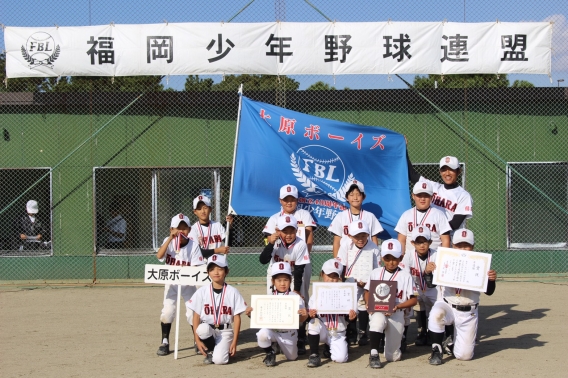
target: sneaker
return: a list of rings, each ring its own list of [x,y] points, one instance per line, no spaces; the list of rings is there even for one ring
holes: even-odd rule
[[[363,331],[359,333],[359,337],[358,344],[359,346],[363,346],[368,345],[368,341],[369,342],[367,333]]]
[[[316,367],[321,366],[321,359],[319,355],[314,353],[309,356],[307,367]]]
[[[326,344],[324,344],[323,356],[326,358],[331,358],[330,346]]]
[[[384,351],[385,343],[384,338],[382,338],[379,343],[379,347],[378,352],[380,353],[384,353]]]
[[[170,352],[169,348],[169,344],[161,344],[157,352],[157,355],[160,356],[165,356],[169,354]]]
[[[274,353],[273,352],[271,353],[267,353],[263,361],[263,362],[267,367],[271,367],[276,365],[276,357]]]
[[[382,367],[378,353],[377,355],[370,355],[369,360],[369,366],[374,369],[377,369]]]
[[[298,355],[305,355],[306,353],[305,340],[303,339],[298,339],[297,344],[298,351]]]
[[[358,345],[357,334],[352,334],[354,335],[350,335],[348,339],[348,345]]]
[[[431,356],[429,358],[429,364],[432,365],[441,365],[442,363],[442,354],[437,347],[433,347],[432,350]]]
[[[453,340],[452,336],[448,336],[444,341],[442,345],[443,352],[448,355],[451,356],[453,355],[453,346],[454,348]]]
[[[213,352],[207,352],[207,354],[203,361],[204,364],[213,364]]]
[[[401,353],[405,353],[407,348],[407,343],[406,338],[402,338],[400,347],[400,351]]]
[[[418,335],[415,341],[415,346],[423,346],[427,345],[427,338],[426,334],[422,334],[422,333]]]

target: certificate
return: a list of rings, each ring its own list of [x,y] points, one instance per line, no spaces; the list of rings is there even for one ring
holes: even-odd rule
[[[346,282],[355,282],[355,280],[362,282],[367,282],[373,269],[373,253],[370,251],[362,251],[359,257],[357,259],[357,250],[350,249],[348,252],[347,261],[347,269],[351,268],[351,263],[352,265],[355,260],[355,264],[350,272],[349,276],[346,276]]]
[[[287,329],[299,329],[299,296],[295,295],[251,295],[251,306],[253,310],[251,313],[250,328]]]
[[[492,256],[491,254],[460,250],[442,247],[438,247],[435,264],[436,268],[433,273],[433,284],[481,292],[485,292],[487,288],[488,276],[487,274],[490,269]]]
[[[319,314],[349,314],[350,310],[355,310],[357,305],[357,283],[338,283],[314,282],[312,289],[315,302],[315,308]]]

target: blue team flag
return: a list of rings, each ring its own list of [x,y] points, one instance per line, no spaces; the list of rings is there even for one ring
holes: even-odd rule
[[[299,191],[298,207],[309,211],[320,226],[328,226],[336,214],[349,207],[345,195],[353,180],[361,181],[365,187],[366,198],[363,205],[363,210],[372,212],[379,220],[386,232],[380,235],[381,239],[396,238],[395,227],[401,214],[410,207],[406,152],[406,145],[403,135],[381,127],[357,125],[308,115],[260,102],[253,101],[243,96],[233,167],[230,206],[235,214],[267,217],[279,211],[279,191],[282,186],[289,184],[295,185]]]

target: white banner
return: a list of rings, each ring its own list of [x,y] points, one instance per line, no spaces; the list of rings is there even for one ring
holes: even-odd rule
[[[165,265],[159,264],[146,264],[145,269],[144,282],[151,284],[164,284],[187,285],[202,286],[211,283],[211,281],[208,275],[206,265],[194,266]]]
[[[83,27],[5,28],[6,64],[7,77],[106,76],[234,74],[298,75],[305,74],[337,75],[342,74],[490,74],[512,73],[550,74],[552,24],[547,22],[493,23],[378,22],[374,23],[334,23],[181,23],[138,25],[108,25]]]

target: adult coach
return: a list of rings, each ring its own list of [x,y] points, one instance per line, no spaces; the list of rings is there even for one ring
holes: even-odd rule
[[[445,214],[452,230],[451,235],[457,228],[465,228],[465,221],[472,217],[472,207],[473,201],[471,195],[462,187],[457,183],[458,177],[462,174],[460,164],[457,158],[452,156],[446,156],[441,159],[439,165],[440,175],[444,184],[429,180],[425,178],[416,172],[411,162],[407,151],[408,176],[413,185],[419,181],[429,182],[432,186],[433,192],[431,205],[440,210]]]
[[[37,215],[39,211],[38,202],[34,200],[29,200],[26,204],[26,213],[18,217],[14,223],[14,233],[17,238],[17,242],[16,249],[38,249],[45,233],[44,227],[43,226]]]

